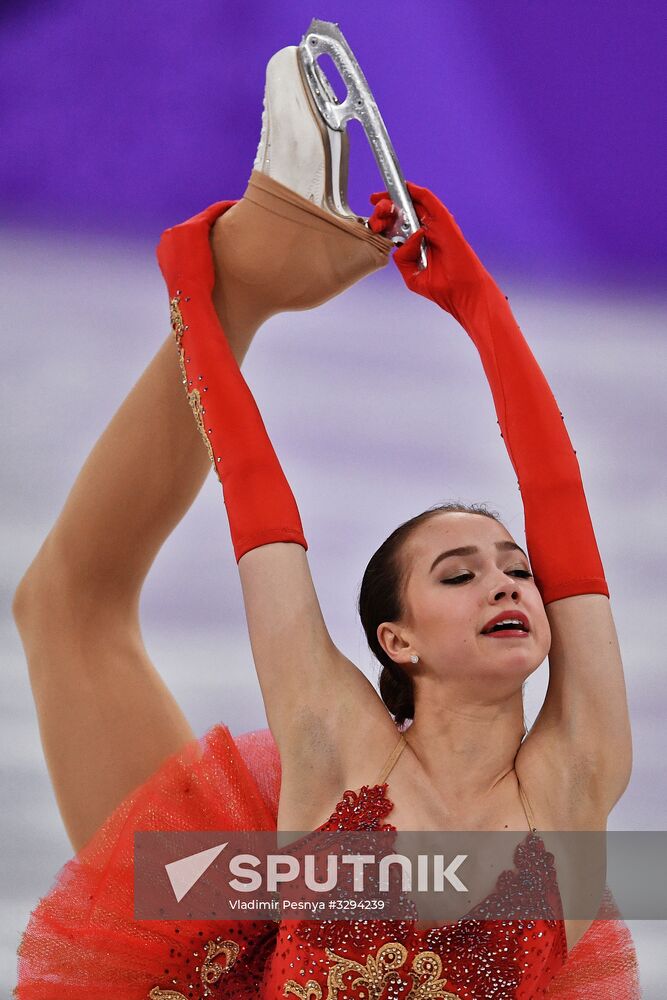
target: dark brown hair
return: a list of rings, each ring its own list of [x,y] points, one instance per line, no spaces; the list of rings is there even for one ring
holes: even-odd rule
[[[393,531],[372,556],[365,570],[360,589],[358,603],[359,614],[370,649],[382,666],[379,683],[380,695],[399,726],[414,716],[414,697],[413,680],[405,670],[391,659],[381,646],[377,637],[377,628],[381,623],[401,620],[404,614],[403,591],[407,569],[401,556],[405,543],[417,527],[442,513],[453,512],[475,514],[491,518],[500,522],[499,515],[482,504],[467,504],[452,502],[437,505],[406,521]]]

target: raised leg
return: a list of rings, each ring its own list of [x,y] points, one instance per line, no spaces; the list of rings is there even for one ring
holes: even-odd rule
[[[191,505],[211,467],[183,391],[175,346],[171,337],[159,350],[94,447],[77,478],[60,515],[17,590],[13,608],[26,653],[45,756],[64,823],[74,848],[78,850],[119,802],[195,734],[149,658],[143,644],[138,616],[139,594],[145,576],[164,540]],[[241,361],[251,339],[235,338],[236,360]]]
[[[142,642],[138,611],[141,586],[162,544],[192,504],[211,466],[184,392],[175,344],[168,338],[126,399],[89,455],[56,522],[18,588],[13,610],[25,649],[44,751],[63,821],[75,849],[79,849],[123,798],[195,735],[149,658]],[[386,262],[388,247],[371,234],[348,232],[295,194],[282,210],[284,190],[265,182],[262,205],[243,202],[216,222],[212,235],[216,281],[213,298],[234,357],[241,364],[258,326],[267,316],[286,309],[307,308],[336,294],[362,275]],[[280,254],[279,275],[273,271],[267,293],[267,276]],[[284,253],[288,237],[293,251]]]

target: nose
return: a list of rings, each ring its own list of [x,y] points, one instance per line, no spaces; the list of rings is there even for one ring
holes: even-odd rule
[[[513,601],[518,602],[520,597],[520,594],[518,588],[508,589],[494,590],[492,597],[493,602],[497,602],[505,598],[509,595]]]
[[[510,580],[503,574],[504,578],[502,582],[497,580],[493,588],[490,593],[490,603],[493,604],[508,598],[515,602],[519,602],[521,597],[521,591],[517,581],[512,578],[510,587]]]

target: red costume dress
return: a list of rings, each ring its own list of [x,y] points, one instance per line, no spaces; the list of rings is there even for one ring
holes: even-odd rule
[[[467,914],[466,918],[421,932],[411,920],[281,921],[276,945],[266,966],[263,983],[266,996],[338,997],[390,996],[400,1000],[440,997],[461,1000],[488,997],[523,1000],[541,995],[566,960],[567,950],[563,920],[492,920],[493,913],[502,911],[502,903],[527,878],[538,882],[537,890],[552,904],[554,914],[561,910],[553,860],[534,830],[531,809],[522,795],[530,832],[515,852],[516,871],[506,871],[499,877],[496,891]],[[387,795],[387,778],[406,743],[403,734],[375,784],[346,792],[321,830],[396,830],[385,821],[393,806]]]
[[[558,913],[559,895],[551,856],[545,852],[522,795],[530,832],[514,853],[515,870],[502,873],[496,891],[462,920],[422,931],[409,921],[138,921],[134,919],[134,831],[275,830],[280,782],[279,755],[268,730],[234,739],[221,724],[170,759],[114,811],[89,842],[60,872],[52,889],[34,910],[19,948],[17,1000],[272,1000],[291,995],[306,1000],[519,1000],[545,996],[581,1000],[633,1000],[640,997],[634,951],[627,927],[619,920],[596,920],[568,957],[562,920],[494,921],[495,903],[526,873],[542,885]],[[502,296],[467,244],[447,210],[428,191],[410,188],[432,250],[438,251],[424,273],[416,270],[421,232],[395,255],[407,284],[456,316],[478,347],[493,392],[501,429],[522,490],[530,555],[545,604],[574,594],[607,592],[573,451],[554,399]],[[251,396],[222,333],[210,298],[214,279],[209,243],[210,226],[231,203],[221,203],[164,235],[159,254],[171,297],[172,319],[187,395],[223,487],[237,559],[254,547],[277,541],[306,545],[296,505]],[[386,776],[403,744],[402,738],[378,782],[344,794],[324,829],[392,829]],[[614,904],[608,897],[601,916],[614,916]]]
[[[268,729],[233,739],[225,726],[219,725],[169,760],[115,810],[87,845],[59,873],[54,886],[34,910],[19,948],[17,1000],[250,1000],[276,1000],[289,995],[309,1000],[448,1000],[502,1000],[543,996],[570,1000],[640,1000],[635,953],[629,932],[608,896],[600,915],[567,957],[562,921],[533,921],[531,926],[472,918],[426,932],[416,932],[407,921],[213,921],[135,921],[134,916],[134,831],[139,830],[188,830],[275,829],[280,781],[278,752]],[[378,783],[345,793],[325,828],[378,829],[392,813],[385,783]],[[549,886],[554,878],[549,859],[539,850],[540,841],[529,834],[515,855],[516,871],[502,874],[498,892],[523,870],[537,871]]]

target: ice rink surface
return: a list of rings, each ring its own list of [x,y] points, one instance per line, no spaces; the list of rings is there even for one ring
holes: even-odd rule
[[[499,435],[490,395],[476,352],[463,331],[429,303],[407,293],[392,267],[315,312],[275,318],[259,334],[244,369],[300,506],[314,578],[328,625],[336,643],[374,679],[376,674],[355,616],[355,595],[368,557],[397,523],[441,500],[489,501],[522,545],[522,516],[517,485]],[[30,911],[70,854],[44,764],[26,668],[9,610],[13,591],[61,507],[71,483],[97,436],[168,332],[167,302],[150,244],[32,237],[24,231],[2,235],[4,392],[3,399],[1,618],[4,681],[0,689],[1,774],[5,805],[2,815],[0,985],[6,994],[15,984],[16,947]],[[497,277],[556,394],[578,454],[609,583],[624,658],[634,731],[635,763],[631,784],[610,818],[611,829],[667,830],[667,780],[664,761],[667,700],[663,632],[665,593],[665,301],[647,294],[506,285]],[[221,719],[236,733],[266,725],[246,635],[240,593],[219,486],[211,476],[197,501],[162,550],[146,585],[143,603],[145,639],[154,661],[199,735]],[[666,923],[633,923],[645,1000],[663,1000]],[[527,684],[527,715],[533,720],[545,691],[545,665]]]

